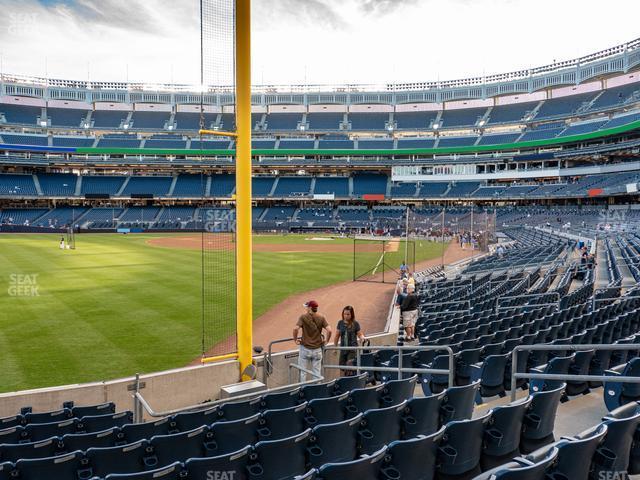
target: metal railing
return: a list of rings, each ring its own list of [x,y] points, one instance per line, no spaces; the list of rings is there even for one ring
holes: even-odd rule
[[[421,345],[419,346],[364,346],[350,347],[326,346],[324,351],[352,351],[356,352],[356,365],[323,365],[323,369],[334,369],[354,371],[359,375],[362,371],[371,372],[397,372],[398,379],[402,379],[402,373],[407,373],[428,374],[447,375],[449,387],[454,386],[455,376],[455,360],[453,351],[449,346],[439,345]],[[435,351],[447,351],[449,369],[416,368],[403,366],[403,351]],[[398,353],[398,367],[384,367],[366,366],[361,364],[361,356],[363,351],[371,351],[373,350],[396,350]]]
[[[168,410],[158,412],[154,410],[148,402],[140,392],[140,378],[138,373],[136,376],[134,402],[134,422],[139,423],[143,418],[143,409],[150,416],[154,418],[164,417],[183,412],[207,409],[225,403],[248,399],[258,398],[267,393],[273,393],[292,390],[307,385],[319,383],[325,380],[322,375],[319,376],[312,372],[294,363],[289,364],[289,378],[291,381],[291,370],[296,369],[312,376],[312,380],[307,380],[303,382],[297,382],[267,390],[239,395],[223,399],[216,400],[212,400],[194,405]]]
[[[591,350],[598,351],[611,351],[640,350],[640,344],[628,344],[606,345],[600,344],[570,345],[539,345],[522,345],[516,346],[512,352],[511,391],[511,400],[515,402],[517,391],[517,380],[521,379],[540,380],[573,381],[580,382],[589,381],[623,383],[640,383],[640,377],[593,375],[556,374],[517,372],[518,361],[518,352],[523,351],[568,351],[575,352]]]

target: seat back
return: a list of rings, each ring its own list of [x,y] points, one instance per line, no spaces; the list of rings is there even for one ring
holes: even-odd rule
[[[266,394],[263,396],[260,404],[261,410],[272,410],[290,408],[299,404],[300,390],[301,389],[297,388],[289,391]]]
[[[522,461],[522,466],[518,467],[511,467],[498,471],[493,478],[496,480],[545,480],[547,471],[556,459],[558,455],[558,449],[553,447],[548,450],[538,457],[529,457],[524,461]]]
[[[208,428],[203,426],[193,430],[169,435],[163,435],[152,437],[150,441],[150,445],[152,449],[153,455],[152,459],[147,461],[149,467],[160,467],[172,464],[177,461],[183,462],[189,458],[209,456],[210,452],[208,445],[212,438],[212,435]]]
[[[210,429],[213,439],[209,442],[208,447],[211,451],[211,455],[216,456],[225,455],[242,450],[244,447],[252,445],[258,441],[258,435],[257,431],[260,424],[260,414],[256,414],[245,419],[226,421],[220,421],[213,424]]]
[[[78,477],[78,472],[81,468],[82,453],[78,452],[73,453],[61,456],[41,458],[42,459],[20,459],[15,464],[18,471],[20,480],[66,479],[74,479]]]
[[[218,407],[208,408],[208,409],[189,412],[182,412],[174,415],[172,421],[174,422],[177,429],[182,432],[189,431],[204,426],[212,424],[220,418],[220,414]]]
[[[565,389],[565,384],[555,389],[542,392],[537,392],[532,395],[532,401],[523,421],[523,429],[520,448],[523,453],[530,453],[543,446],[554,441],[553,432],[557,409]]]
[[[226,421],[231,421],[246,418],[254,415],[260,411],[261,398],[257,398],[239,402],[229,402],[222,404],[219,408],[219,415]]]
[[[310,428],[320,424],[334,423],[343,421],[345,418],[345,409],[348,397],[347,393],[338,396],[312,400],[308,403],[305,415],[305,421]]]
[[[194,458],[190,459],[185,462],[185,468],[188,473],[188,478],[201,479],[206,479],[208,474],[210,476],[212,472],[226,472],[229,478],[236,480],[247,480],[247,476],[246,469],[251,451],[251,447],[246,447],[242,449],[225,455],[200,458]]]
[[[315,426],[312,432],[307,450],[309,462],[312,467],[318,468],[326,463],[336,463],[354,460],[358,454],[358,431],[362,420],[363,414],[359,414],[355,417],[338,423]]]
[[[115,427],[120,427],[126,424],[129,424],[133,422],[133,414],[130,410],[117,413],[82,417],[78,425],[78,430],[86,433],[103,431]]]
[[[441,408],[445,392],[439,394],[426,397],[415,397],[410,399],[407,403],[404,417],[402,418],[403,424],[404,438],[413,438],[419,435],[430,435],[436,432],[441,426]]]
[[[319,471],[319,477],[325,480],[351,480],[355,478],[364,479],[374,479],[378,478],[388,447],[384,447],[370,456],[349,462],[341,463],[329,463],[322,466]]]
[[[471,476],[475,473],[480,473],[480,461],[482,452],[485,426],[490,418],[490,411],[484,415],[470,420],[453,421],[447,424],[443,436],[438,452],[438,474],[450,476],[465,474]]]
[[[154,480],[158,479],[165,480],[178,480],[185,477],[182,476],[182,466],[180,462],[175,462],[174,464],[150,471],[130,474],[112,474],[107,476],[104,480]]]
[[[401,429],[401,419],[405,409],[406,401],[398,405],[386,408],[367,410],[364,414],[359,432],[360,453],[370,455],[377,451],[385,445],[395,440],[400,439]]]
[[[59,442],[54,437],[46,440],[38,442],[33,442],[21,444],[4,444],[0,445],[0,458],[2,462],[15,462],[20,459],[34,459],[55,456],[59,454]]]
[[[135,473],[144,470],[145,466],[145,458],[149,453],[148,444],[146,440],[122,446],[101,448],[103,447],[91,448],[86,451],[86,457],[88,461],[89,467],[93,476],[102,477],[114,473]]]
[[[503,406],[494,407],[491,411],[491,417],[487,425],[485,433],[485,446],[483,451],[482,464],[483,470],[488,470],[502,463],[505,457],[513,457],[519,454],[519,446],[524,416],[532,401],[531,396]]]
[[[478,381],[469,385],[457,387],[450,387],[445,390],[445,394],[442,401],[441,416],[442,417],[441,424],[445,424],[450,421],[470,419],[473,413],[475,397],[480,387],[480,382]]]
[[[255,457],[247,468],[251,478],[265,478],[276,479],[291,478],[297,475],[302,475],[307,472],[305,454],[308,441],[312,431],[308,429],[303,432],[291,437],[281,439],[272,441],[261,441],[256,444],[253,451]]]
[[[352,416],[370,409],[375,409],[380,407],[380,398],[384,389],[384,385],[380,385],[376,386],[352,390],[348,397],[346,410],[348,414]]]
[[[335,381],[334,388],[334,395],[340,395],[348,392],[354,389],[359,388],[364,388],[366,385],[368,374],[364,373],[358,375],[348,376],[339,378]]]
[[[100,432],[84,434],[67,434],[62,437],[62,441],[64,450],[69,453],[79,450],[84,451],[88,450],[89,448],[110,447],[115,446],[118,438],[118,429],[114,428]]]
[[[416,384],[418,379],[418,375],[414,375],[408,379],[398,380],[392,380],[386,383],[382,392],[381,400],[381,404],[386,407],[396,405],[413,397]]]
[[[118,439],[126,443],[133,443],[142,440],[148,440],[157,435],[166,435],[170,434],[175,425],[170,417],[166,417],[153,422],[137,423],[126,424],[119,430]]]
[[[261,414],[260,425],[258,429],[258,438],[262,441],[272,441],[295,436],[305,430],[305,414],[308,403],[304,403],[300,405],[284,409],[266,410]]]
[[[387,478],[418,479],[431,479],[435,474],[436,463],[438,447],[444,433],[444,427],[438,431],[426,436],[423,435],[405,440],[394,441],[389,445],[387,454],[388,460],[383,468],[383,475]]]
[[[595,453],[607,432],[608,428],[606,424],[601,424],[568,439],[563,439],[556,443],[559,452],[558,456],[558,460],[554,470],[569,479],[578,478],[588,478],[591,467],[591,462],[586,460],[594,458]]]

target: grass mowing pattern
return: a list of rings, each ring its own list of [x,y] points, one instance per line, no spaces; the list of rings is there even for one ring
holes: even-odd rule
[[[59,235],[0,235],[0,362],[3,367],[0,379],[0,392],[108,379],[183,366],[201,354],[200,280],[200,251],[152,247],[145,243],[148,238],[168,236],[148,234],[140,235],[92,234],[77,235],[77,251],[61,251],[58,247]],[[254,252],[254,313],[257,317],[290,295],[352,279],[352,253],[298,253]],[[9,291],[13,274],[37,274],[38,296],[10,296]],[[306,243],[305,236],[254,236],[254,243]],[[440,256],[441,246],[429,243],[429,248],[420,249],[425,259]],[[326,242],[352,244],[348,238]]]

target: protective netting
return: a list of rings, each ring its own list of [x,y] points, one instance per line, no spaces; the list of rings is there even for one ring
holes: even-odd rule
[[[403,262],[413,271],[416,258],[415,242],[404,238],[394,237],[385,238],[363,237],[355,237],[354,241],[353,254],[353,280],[387,283],[395,283],[400,275],[400,268]]]
[[[211,205],[200,209],[200,221],[202,237],[202,352],[205,357],[237,352],[236,322],[237,271],[236,266],[236,218],[235,205],[231,203],[223,206]],[[201,28],[201,80],[202,86],[200,127],[206,129],[215,129],[227,131],[235,131],[235,0],[200,0]],[[203,184],[203,204],[205,195],[216,196],[228,195],[229,184],[218,184],[217,176],[212,176],[209,185]],[[206,149],[208,140],[231,140],[227,137],[210,137],[201,133],[200,145]],[[214,92],[223,93],[225,109],[221,110],[215,104]],[[224,173],[235,174],[235,168]]]

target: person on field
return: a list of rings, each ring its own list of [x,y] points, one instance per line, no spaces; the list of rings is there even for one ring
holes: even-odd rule
[[[354,309],[352,306],[344,306],[342,313],[342,319],[337,323],[336,334],[334,345],[344,347],[354,347],[358,346],[358,341],[364,342],[365,337],[361,329],[360,325],[356,320]],[[339,358],[339,365],[355,365],[356,351],[340,351]],[[343,376],[355,375],[355,370],[342,370]]]
[[[324,316],[318,313],[319,304],[315,301],[311,300],[304,304],[306,312],[300,316],[293,330],[293,339],[299,346],[299,366],[312,372],[317,377],[321,377],[321,368],[323,352],[322,347],[331,340],[332,332],[332,328],[327,322]],[[307,378],[306,372],[300,370],[300,381],[304,382]],[[323,337],[323,328],[326,333],[326,337]],[[301,339],[299,336],[301,330],[302,334]]]
[[[407,341],[411,341],[415,339],[415,327],[418,316],[418,299],[415,293],[415,285],[408,284],[407,289],[407,294],[404,298],[400,307],[401,315],[405,333],[405,338]]]

